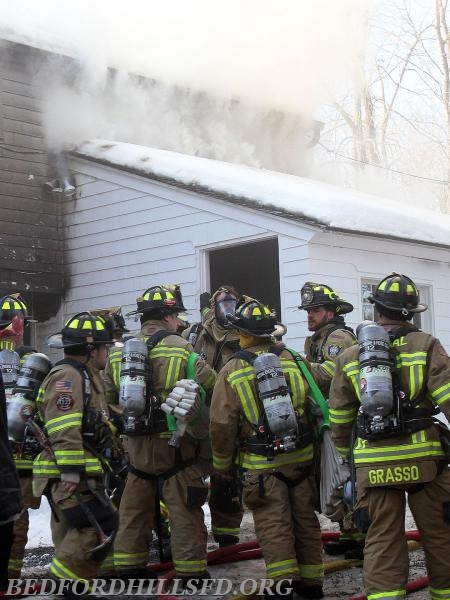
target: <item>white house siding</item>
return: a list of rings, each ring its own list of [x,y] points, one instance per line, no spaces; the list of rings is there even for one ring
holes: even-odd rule
[[[356,307],[347,320],[353,326],[361,321],[361,279],[378,280],[393,270],[409,274],[417,283],[431,287],[432,331],[450,348],[450,269],[448,263],[448,251],[423,245],[353,235],[324,232],[314,227],[255,210],[81,159],[73,159],[72,164],[81,194],[76,200],[65,200],[68,291],[58,325],[68,316],[85,309],[121,305],[125,312],[134,309],[136,297],[146,288],[157,283],[176,282],[181,285],[191,320],[198,319],[198,294],[209,286],[205,252],[223,246],[277,236],[279,248],[280,288],[282,312],[281,319],[288,327],[287,344],[301,350],[307,331],[305,313],[298,310],[300,288],[308,280],[327,282]],[[127,323],[132,328],[139,327],[132,320]]]
[[[198,296],[208,284],[204,255],[209,250],[246,241],[254,241],[276,235],[279,241],[282,318],[289,328],[297,324],[300,312],[294,310],[298,303],[298,291],[295,280],[301,267],[304,273],[308,273],[307,262],[307,240],[315,233],[314,229],[260,212],[233,205],[227,202],[83,160],[73,160],[72,165],[80,192],[80,198],[65,200],[64,209],[65,216],[66,264],[68,279],[68,289],[61,319],[82,310],[121,305],[125,312],[134,309],[136,297],[149,286],[159,283],[175,282],[181,285],[186,305],[193,321],[197,319]],[[138,326],[131,320],[127,323],[132,329]]]
[[[423,327],[439,338],[450,352],[450,254],[448,250],[411,242],[403,242],[362,236],[320,232],[311,241],[310,246],[311,268],[315,278],[327,282],[355,306],[355,310],[347,316],[348,323],[353,326],[362,321],[361,283],[365,278],[377,281],[394,271],[410,276],[416,284],[429,287],[430,291],[429,327]]]

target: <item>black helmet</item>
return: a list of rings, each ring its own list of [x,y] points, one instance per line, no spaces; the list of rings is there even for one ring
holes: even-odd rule
[[[130,312],[127,316],[134,314],[142,314],[146,312],[160,311],[164,315],[172,314],[178,312],[185,312],[186,308],[184,307],[180,287],[177,285],[168,284],[168,285],[153,286],[145,291],[141,296],[137,298],[137,310]]]
[[[85,346],[87,350],[99,345],[114,343],[110,328],[103,317],[94,315],[90,312],[86,311],[77,314],[69,319],[64,326],[59,334],[55,334],[49,337],[47,342],[50,347],[57,348],[68,348],[80,346]]]
[[[413,281],[408,277],[401,274],[394,273],[384,278],[378,285],[376,289],[368,299],[370,302],[390,310],[400,312],[405,315],[409,313],[418,313],[427,310],[428,306],[419,302],[419,292]]]
[[[274,312],[267,306],[257,300],[247,296],[242,296],[236,306],[235,313],[227,316],[231,327],[250,334],[256,337],[269,338],[272,336],[282,336],[286,331],[285,326],[278,323]]]
[[[306,282],[300,291],[301,301],[301,305],[297,308],[304,310],[306,310],[310,308],[323,306],[325,308],[329,307],[332,310],[339,315],[345,314],[350,312],[354,309],[353,305],[339,297],[339,295],[330,287],[324,284],[310,282]]]
[[[17,315],[22,315],[24,319],[25,324],[32,319],[27,312],[27,307],[25,303],[18,293],[4,296],[0,299],[0,330],[10,325],[13,319]]]

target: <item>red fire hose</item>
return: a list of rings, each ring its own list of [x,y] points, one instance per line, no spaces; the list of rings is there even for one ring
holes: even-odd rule
[[[215,550],[209,552],[207,559],[208,565],[215,565],[253,559],[262,558],[262,552],[257,541],[255,540]],[[167,595],[167,590],[170,583],[176,576],[176,573],[171,562],[150,564],[146,567],[155,572],[165,572],[165,575],[159,579],[164,582],[156,595],[159,600],[178,600],[176,596]],[[428,577],[422,577],[415,580],[408,582],[406,588],[407,593],[411,593],[427,587],[429,583]],[[338,539],[342,535],[338,532],[322,532],[322,541],[325,542]],[[415,530],[404,532],[408,540],[420,541],[420,537],[419,532]],[[0,600],[26,597],[28,596],[23,594],[11,595],[7,595],[5,591],[0,591]],[[29,592],[35,595],[41,590],[41,584],[36,584],[30,588]],[[360,595],[352,598],[351,600],[367,600],[365,595]]]

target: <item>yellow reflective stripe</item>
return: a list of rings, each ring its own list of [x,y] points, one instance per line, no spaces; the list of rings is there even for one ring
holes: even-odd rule
[[[82,423],[82,416],[83,416],[81,412],[75,412],[51,419],[46,423],[46,428],[48,435],[50,435],[62,429],[70,427],[81,427]]]
[[[396,368],[405,367],[416,365],[426,366],[427,354],[425,351],[417,351],[419,352],[407,353],[402,352],[396,355]]]
[[[393,600],[397,599],[402,600],[406,595],[406,590],[397,589],[399,590],[395,590],[382,592],[367,595],[367,600]]]
[[[50,572],[58,579],[69,579],[77,581],[81,581],[89,584],[88,580],[81,577],[76,574],[67,567],[60,561],[55,557],[54,557],[50,566]],[[88,587],[91,589],[91,586]]]
[[[344,373],[350,377],[355,375],[359,375],[359,361],[352,361],[350,362],[345,364],[343,368]]]
[[[286,574],[293,573],[297,574],[299,571],[296,559],[287,559],[289,560],[280,561],[272,563],[267,563],[266,570],[267,578],[272,578]]]
[[[40,387],[36,398],[36,402],[37,404],[41,404],[43,402],[45,393],[45,389],[44,389],[41,387]]]
[[[238,536],[240,532],[240,528],[239,527],[235,528],[225,527],[215,527],[213,524],[212,529],[211,529],[213,533],[218,534],[226,534]]]
[[[336,365],[333,361],[329,360],[322,362],[320,366],[325,370],[330,377],[333,377],[336,371]]]
[[[167,372],[166,377],[165,386],[165,390],[169,391],[174,387],[176,383],[180,378],[180,373],[183,362],[183,359],[178,357],[171,357],[168,362]]]
[[[355,464],[368,463],[375,463],[379,461],[386,461],[405,460],[413,458],[418,458],[434,456],[444,456],[441,445],[439,441],[424,441],[426,442],[407,444],[399,446],[370,448],[364,448],[356,446],[354,450],[354,454]]]
[[[232,465],[232,457],[220,458],[215,455],[213,455],[213,467],[218,470],[221,471],[225,471],[229,469]]]
[[[335,409],[329,408],[329,414],[331,423],[341,424],[346,423],[352,423],[357,415],[358,409],[359,408],[355,407],[351,409]]]
[[[33,459],[22,459],[14,458],[14,463],[16,468],[20,470],[29,470],[33,465]]]
[[[76,465],[81,466],[84,464],[85,460],[84,450],[55,450],[54,452],[58,466],[65,465]]]
[[[275,455],[274,459],[269,462],[265,456],[247,453],[243,453],[241,456],[240,463],[244,469],[245,468],[255,470],[271,468],[275,468],[283,465],[295,463],[304,463],[311,462],[313,458],[313,445],[309,444],[308,446],[294,451]]]
[[[425,430],[420,430],[420,431],[413,433],[411,437],[413,443],[415,444],[425,442],[427,438],[426,439],[426,434]]]
[[[189,357],[190,351],[185,348],[165,346],[158,345],[150,351],[150,359],[159,358],[169,358],[176,357],[187,360]]]
[[[174,560],[173,562],[175,569],[178,573],[203,573],[206,569],[206,559],[204,560]]]
[[[361,400],[360,385],[360,380],[359,361],[352,361],[344,365],[343,370],[345,374],[350,380],[354,389],[356,395],[359,401]]]
[[[247,421],[255,425],[259,423],[259,412],[254,393],[250,383],[254,379],[255,375],[254,370],[252,366],[246,366],[245,368],[237,370],[230,374],[227,379],[230,385],[236,392],[241,403],[245,418]]]
[[[347,458],[350,452],[350,447],[344,447],[336,446],[336,448],[339,454],[345,458]]]
[[[431,597],[432,600],[449,600],[450,598],[450,588],[442,589],[432,588],[434,587],[429,586],[429,590]]]
[[[115,551],[113,558],[115,566],[132,566],[146,564],[148,561],[148,552],[136,553],[116,553]]]
[[[87,473],[102,472],[103,470],[100,462],[98,458],[92,457],[94,458],[86,458],[85,461],[85,470]]]
[[[123,348],[117,348],[110,351],[108,358],[111,370],[112,380],[117,389],[120,387],[120,381],[121,365]]]
[[[447,383],[433,391],[431,391],[431,395],[434,401],[439,405],[450,399],[450,383]]]
[[[323,562],[319,564],[299,564],[299,571],[300,577],[307,579],[314,579],[323,580],[324,576],[324,567]]]

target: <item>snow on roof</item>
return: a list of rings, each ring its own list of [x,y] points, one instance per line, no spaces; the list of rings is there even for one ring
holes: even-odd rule
[[[259,210],[312,224],[325,229],[420,242],[442,246],[450,246],[450,216],[423,209],[419,209],[388,199],[296,176],[186,155],[164,150],[117,142],[101,140],[90,140],[77,147],[73,154],[154,179],[185,187]]]

